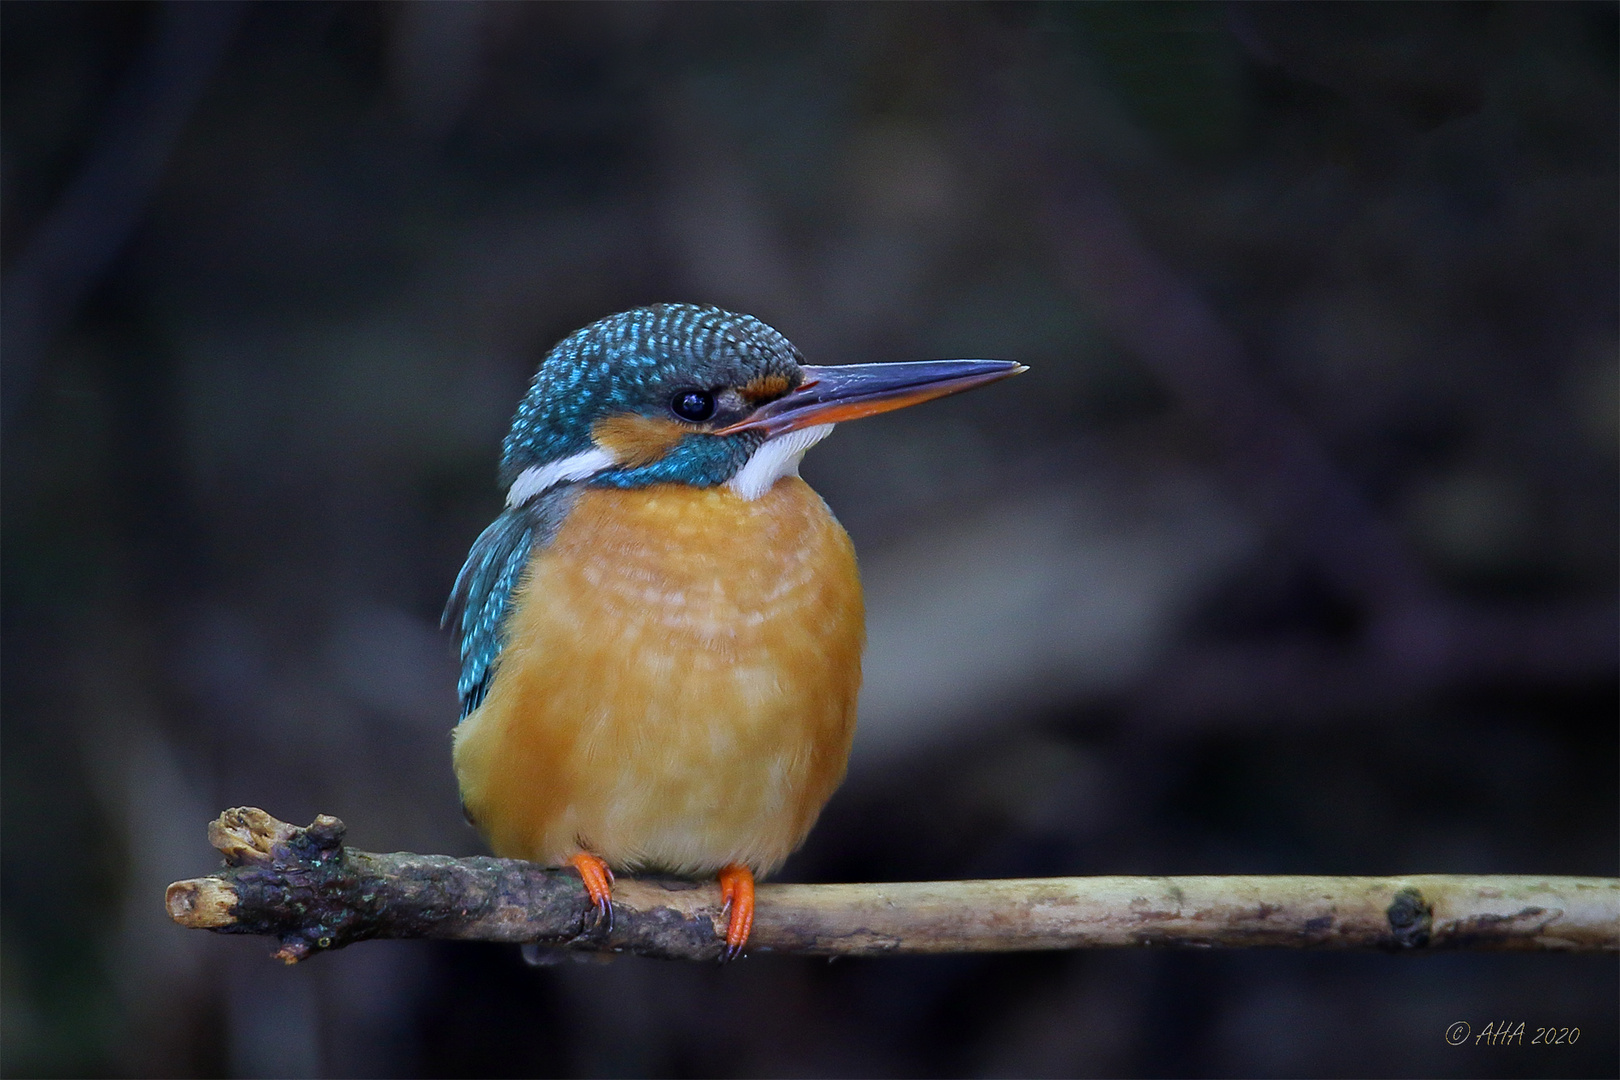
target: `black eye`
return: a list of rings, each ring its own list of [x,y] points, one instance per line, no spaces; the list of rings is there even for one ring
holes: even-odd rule
[[[677,417],[690,422],[702,422],[711,418],[717,409],[714,395],[701,389],[685,388],[675,391],[670,403],[671,410]]]

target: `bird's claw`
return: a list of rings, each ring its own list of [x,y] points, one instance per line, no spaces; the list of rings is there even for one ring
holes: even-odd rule
[[[730,864],[720,871],[719,876],[722,898],[722,912],[728,915],[725,943],[719,957],[720,964],[728,963],[740,957],[750,935],[754,917],[755,883],[751,869],[739,864]]]
[[[567,861],[580,875],[586,891],[594,909],[593,924],[586,929],[604,937],[612,933],[614,922],[614,913],[611,892],[614,876],[607,864],[601,857],[589,852],[581,851]]]

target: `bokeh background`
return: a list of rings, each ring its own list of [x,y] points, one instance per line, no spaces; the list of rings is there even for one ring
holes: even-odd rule
[[[204,825],[223,807],[249,803],[296,822],[336,813],[357,847],[475,854],[448,767],[455,667],[438,611],[470,542],[498,509],[497,445],[540,354],[566,332],[606,314],[661,299],[707,302],[760,315],[820,364],[981,355],[1026,361],[1030,374],[990,390],[840,429],[804,466],[856,540],[871,601],[867,684],[851,776],[784,877],[820,881],[1107,873],[1617,873],[1617,7],[1606,4],[997,5],[79,4],[0,5],[3,154],[3,1058],[7,1076],[1613,1075],[1620,987],[1613,957],[1156,952],[843,961],[758,957],[722,970],[635,960],[529,969],[510,947],[373,942],[285,970],[259,941],[180,931],[162,915],[163,886],[215,866]],[[1448,1047],[1447,1023],[1580,1026],[1574,1047]]]

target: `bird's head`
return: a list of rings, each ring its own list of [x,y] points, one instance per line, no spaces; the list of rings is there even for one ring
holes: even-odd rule
[[[545,356],[504,442],[502,470],[510,506],[519,506],[557,484],[580,480],[596,486],[635,487],[674,482],[702,486],[729,484],[745,498],[757,498],[781,476],[795,471],[800,457],[838,422],[902,407],[988,383],[1025,369],[1007,361],[956,360],[818,367],[804,365],[796,347],[758,318],[706,306],[663,303],[605,318],[568,336]]]

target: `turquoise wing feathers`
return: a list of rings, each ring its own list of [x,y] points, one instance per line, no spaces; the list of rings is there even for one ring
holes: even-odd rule
[[[516,593],[533,551],[548,544],[577,494],[573,485],[549,491],[524,506],[505,509],[477,538],[454,584],[441,623],[453,627],[458,638],[461,666],[457,687],[463,720],[482,703],[494,678],[500,655],[506,643],[506,626]]]
[[[453,625],[459,640],[461,670],[457,687],[463,719],[480,705],[487,692],[504,642],[504,626],[512,599],[533,546],[533,525],[526,510],[521,508],[505,510],[475,541],[453,587],[442,621]]]

